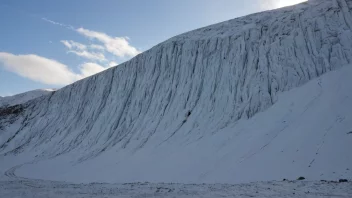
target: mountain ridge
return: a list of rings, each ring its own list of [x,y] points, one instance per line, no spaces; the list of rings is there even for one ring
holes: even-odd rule
[[[11,96],[0,97],[0,107],[2,107],[2,108],[20,104],[22,104],[33,99],[43,96],[49,93],[50,92],[55,91],[55,89],[37,89],[35,90],[29,91]]]

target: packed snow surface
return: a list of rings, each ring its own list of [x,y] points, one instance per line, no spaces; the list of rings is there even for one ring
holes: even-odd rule
[[[334,197],[339,198],[350,198],[352,193],[352,183],[311,182],[299,182],[295,181],[281,182],[260,182],[245,184],[230,185],[228,184],[174,184],[163,183],[159,184],[147,183],[136,183],[114,184],[99,183],[83,184],[73,184],[61,182],[55,182],[35,180],[20,180],[18,181],[12,181],[0,182],[0,197],[9,197],[13,198],[17,197],[24,198],[28,198],[32,197],[39,198],[68,198],[72,197],[79,198],[90,198],[99,197],[110,198],[114,197],[125,198],[143,198],[147,197],[174,198],[200,198],[237,197],[246,198],[250,197],[271,198],[289,198],[293,197],[302,198]]]
[[[100,182],[123,183],[127,182],[230,183],[291,179],[303,176],[310,180],[352,178],[352,143],[352,32],[351,1],[339,0],[309,2],[286,8],[254,14],[206,27],[171,38],[125,63],[75,83],[45,96],[0,111],[0,171],[6,174],[10,169],[20,177],[76,182]]]

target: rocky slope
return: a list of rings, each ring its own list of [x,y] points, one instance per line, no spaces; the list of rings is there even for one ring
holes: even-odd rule
[[[85,181],[99,180],[106,181],[135,181],[226,182],[277,179],[283,176],[296,177],[300,171],[317,178],[322,174],[334,178],[344,174],[351,175],[345,168],[352,163],[344,160],[347,154],[343,149],[351,149],[346,133],[352,118],[340,105],[351,105],[350,95],[338,92],[329,85],[330,80],[347,92],[352,87],[340,84],[339,77],[351,74],[349,69],[324,81],[327,87],[321,89],[318,81],[302,91],[292,90],[330,71],[345,67],[350,69],[352,58],[352,2],[344,0],[328,0],[305,3],[290,7],[254,14],[195,30],[172,38],[139,55],[125,63],[88,78],[82,80],[36,100],[0,111],[0,151],[2,155],[0,168],[3,172],[12,165],[35,160],[34,164],[21,167],[18,171],[23,175],[55,179]],[[318,163],[314,157],[327,138],[327,131],[337,134],[330,143],[338,144],[332,153],[328,149]],[[283,131],[287,134],[270,149],[268,145]],[[278,100],[279,94],[291,90],[286,99]],[[304,109],[315,104],[316,100],[321,100],[318,106],[309,111]],[[286,148],[290,151],[280,158],[274,158]],[[328,91],[337,95],[323,94],[319,90]],[[286,169],[278,165],[285,159]],[[257,122],[252,121],[261,115],[266,115]],[[319,116],[318,120],[309,120],[310,116]],[[98,175],[91,171],[97,168],[101,171]],[[254,170],[261,170],[255,175],[249,175]],[[334,105],[335,111],[324,107]],[[296,107],[293,98],[299,100]],[[314,165],[319,169],[308,169]],[[296,142],[289,142],[293,137]],[[284,100],[292,102],[287,105]],[[346,97],[343,103],[339,100]],[[274,161],[266,162],[267,158]],[[333,175],[337,170],[339,175]]]

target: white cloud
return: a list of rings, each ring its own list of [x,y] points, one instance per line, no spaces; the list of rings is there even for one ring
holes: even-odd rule
[[[289,6],[303,2],[308,0],[279,0],[277,1],[276,2],[276,7],[279,8],[287,6]]]
[[[61,40],[60,42],[64,44],[67,48],[72,49],[72,46],[69,41],[65,40]]]
[[[79,56],[92,60],[96,60],[101,61],[101,62],[106,60],[105,55],[101,53],[97,53],[85,51],[78,51],[72,50],[67,52],[72,53],[73,53],[77,55],[78,56]]]
[[[55,60],[47,58],[32,54],[26,55],[16,55],[9,53],[4,52],[0,52],[0,66],[2,66],[7,70],[11,72],[15,73],[23,77],[39,82],[50,85],[66,85],[74,82],[81,79],[92,75],[102,71],[110,67],[110,66],[105,67],[98,64],[89,62],[79,66],[80,73],[76,73],[71,70],[65,65]]]
[[[87,49],[87,46],[83,44],[77,42],[71,41],[71,45],[76,48],[80,50],[84,50]]]
[[[105,50],[116,56],[121,58],[128,57],[132,57],[140,53],[140,51],[134,47],[130,45],[128,41],[131,39],[127,36],[123,37],[112,37],[102,32],[99,32],[86,29],[82,28],[75,29],[73,26],[53,21],[46,18],[41,19],[54,25],[56,25],[61,26],[74,31],[78,32],[78,33],[87,37],[98,41],[102,43],[104,46],[93,44],[88,47],[92,50],[101,50],[101,51]],[[74,47],[78,47],[79,46],[74,46],[75,41],[68,41],[64,40],[66,41],[61,41],[64,45],[70,49]],[[82,50],[86,50],[87,48],[83,49],[79,49],[82,51]],[[86,47],[88,46],[83,45]]]
[[[100,65],[95,63],[89,62],[90,63],[85,63],[81,65],[80,64],[80,69],[82,76],[87,77],[93,75],[106,69],[106,68]]]
[[[86,50],[87,48],[87,46],[83,44],[70,40],[61,40],[60,42],[64,44],[67,48],[71,49]]]
[[[97,50],[99,50],[103,51],[105,48],[103,46],[94,44],[91,44],[89,47],[89,48]]]
[[[75,31],[89,38],[98,40],[100,42],[104,44],[106,50],[111,53],[119,57],[134,56],[140,53],[135,47],[131,46],[127,40],[129,40],[125,37],[112,37],[104,33],[90,30],[82,28],[80,28]]]
[[[289,6],[300,3],[307,1],[308,0],[267,0],[263,1],[260,1],[260,8],[265,10],[268,9],[274,9],[283,7],[288,6]]]
[[[106,66],[103,66],[96,63],[90,62],[85,63],[81,65],[80,66],[81,75],[84,77],[87,77],[93,75],[97,73],[105,70],[111,67],[119,65],[116,62],[112,61]]]
[[[91,44],[88,46],[81,43],[70,40],[61,40],[60,42],[64,44],[67,48],[72,49],[83,50],[87,50],[88,48],[94,50],[98,50],[103,51],[105,49],[104,46],[99,45],[95,44]]]
[[[102,53],[95,52],[91,52],[89,51],[87,46],[78,42],[77,42],[70,40],[61,40],[60,42],[64,44],[68,49],[71,49],[67,52],[77,54],[75,55],[80,56],[86,58],[90,60],[97,60],[101,62],[106,61],[105,55]],[[96,45],[93,46],[95,48],[99,48],[99,46],[98,45],[94,46]],[[90,44],[89,48],[92,48],[92,44],[91,46]]]
[[[109,62],[109,66],[108,64],[109,67],[117,66],[119,64],[117,62],[113,61]]]
[[[25,77],[35,81],[47,84],[54,85],[64,85],[69,84],[81,78],[81,76],[73,72],[65,65],[54,60],[45,58],[33,54],[25,55],[16,55],[9,53],[4,52],[0,52],[0,61],[3,67],[9,71],[13,72],[23,77]]]

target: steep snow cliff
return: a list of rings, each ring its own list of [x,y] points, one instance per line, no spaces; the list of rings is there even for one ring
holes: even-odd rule
[[[289,95],[287,99],[278,100],[279,93],[298,87],[325,73],[345,66],[350,69],[352,58],[352,2],[343,0],[312,1],[287,8],[250,15],[199,29],[171,38],[121,65],[75,83],[31,102],[0,110],[0,151],[2,155],[0,169],[4,171],[14,165],[34,160],[34,164],[25,165],[18,169],[19,174],[35,177],[80,181],[135,181],[228,182],[267,179],[279,179],[283,176],[295,177],[301,172],[311,175],[315,179],[324,174],[331,178],[338,177],[331,172],[351,176],[344,165],[352,165],[343,151],[352,147],[346,142],[346,129],[351,126],[351,114],[344,112],[341,119],[339,112],[322,108],[331,105],[342,111],[340,104],[351,105],[351,95],[347,95],[344,103],[339,103],[340,96],[323,95],[332,100],[321,99],[320,106],[313,111],[301,110],[315,104],[315,98],[320,98],[320,85],[297,93],[307,95],[306,99],[302,96]],[[338,144],[335,150],[342,153],[337,154],[327,150],[319,162],[308,153],[318,153],[327,132],[338,134],[332,143]],[[281,137],[286,146],[279,142],[272,149],[268,146],[283,130],[290,135]],[[290,100],[292,104],[273,111],[273,104]],[[260,124],[254,122],[256,114],[263,111],[268,120],[260,117]],[[286,157],[276,158],[282,148],[290,149]],[[298,108],[289,97],[300,99]],[[329,119],[340,120],[338,127],[331,123]],[[344,85],[343,90],[348,90],[352,86]],[[316,116],[318,120],[309,120],[310,116]],[[328,85],[327,92],[335,91]],[[338,77],[334,76],[335,83],[339,84]],[[262,170],[261,174],[257,172],[249,174],[255,170]],[[280,159],[287,166],[282,168]],[[330,112],[332,117],[324,116]],[[305,116],[307,123],[301,121]],[[346,74],[352,75],[349,69]],[[263,149],[265,154],[260,154]]]

